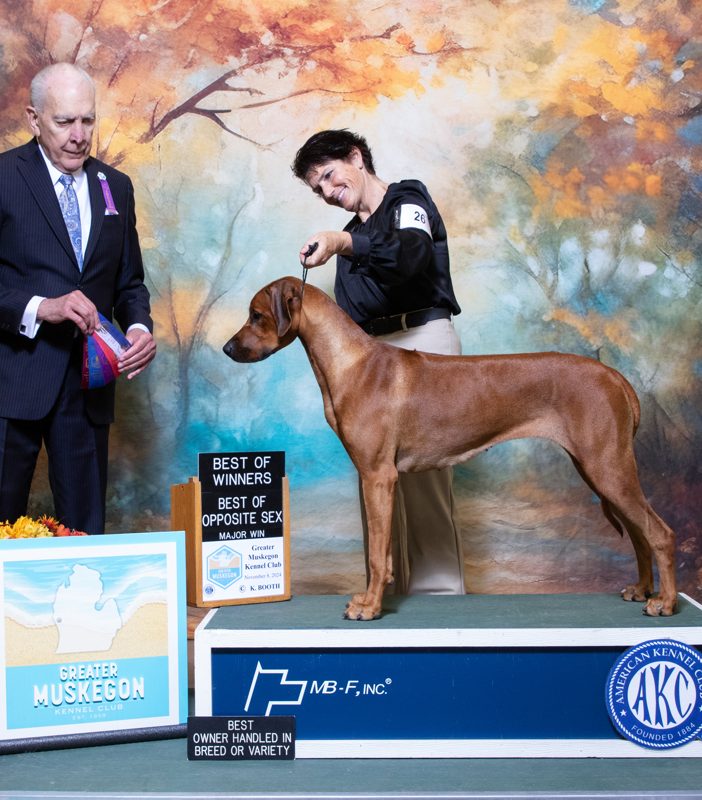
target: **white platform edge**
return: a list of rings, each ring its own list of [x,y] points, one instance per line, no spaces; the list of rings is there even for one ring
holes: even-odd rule
[[[697,740],[676,748],[657,750],[642,747],[624,740],[549,740],[545,739],[503,740],[379,740],[298,740],[296,744],[295,758],[333,759],[338,758],[474,758],[478,759],[495,758],[675,758],[702,758],[702,741]]]
[[[278,630],[275,639],[261,641],[261,630],[207,630],[207,624],[218,609],[214,608],[203,619],[194,634],[195,678],[195,715],[212,716],[211,651],[219,646],[231,647],[234,639],[238,648],[275,649],[282,647],[389,647],[395,645],[407,647],[407,638],[421,642],[421,647],[555,647],[572,644],[574,630],[587,638],[590,646],[632,646],[653,638],[665,638],[663,631],[649,627],[633,628],[594,628],[412,629],[378,630],[320,629]],[[624,740],[555,740],[539,739],[507,740],[298,740],[296,744],[296,758],[601,758],[702,757],[702,740],[693,741],[679,747],[659,750],[645,748]],[[694,646],[702,645],[702,626],[673,628],[675,640]],[[682,597],[702,611],[702,605],[681,592]]]
[[[648,628],[605,629],[591,628],[576,628],[532,629],[528,628],[491,630],[483,629],[402,629],[401,633],[385,630],[359,632],[322,629],[290,630],[276,630],[275,641],[261,641],[261,631],[237,630],[226,630],[203,632],[200,642],[211,648],[234,645],[241,648],[272,649],[293,647],[298,648],[310,648],[314,647],[335,648],[414,647],[406,643],[410,636],[421,642],[421,647],[463,648],[467,647],[488,648],[558,647],[573,646],[573,631],[587,638],[588,646],[598,647],[615,646],[632,646],[653,638],[671,638],[692,646],[702,645],[702,627],[680,627],[674,629],[674,636]],[[198,636],[196,631],[194,644],[197,650]]]

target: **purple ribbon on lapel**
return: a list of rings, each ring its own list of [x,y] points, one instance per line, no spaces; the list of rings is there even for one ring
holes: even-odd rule
[[[105,215],[118,215],[119,213],[116,208],[106,176],[103,172],[98,172],[97,176],[100,182],[106,206]]]

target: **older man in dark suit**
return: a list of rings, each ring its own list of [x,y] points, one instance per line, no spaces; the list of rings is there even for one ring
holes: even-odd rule
[[[120,358],[118,369],[132,379],[154,358],[156,348],[136,224],[133,187],[129,177],[90,156],[95,120],[95,88],[90,75],[70,64],[54,64],[39,72],[32,82],[27,116],[34,139],[0,155],[0,520],[13,520],[25,513],[38,453],[45,443],[56,515],[65,525],[92,533],[104,532],[109,426],[114,417],[114,382],[98,389],[81,389],[83,335],[93,333],[100,325],[98,313],[117,321],[131,345]]]

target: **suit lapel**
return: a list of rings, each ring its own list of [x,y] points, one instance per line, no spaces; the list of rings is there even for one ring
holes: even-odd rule
[[[31,141],[25,147],[25,152],[21,154],[18,164],[18,168],[35,200],[41,212],[63,248],[78,267],[63,217],[60,208],[55,190],[51,182],[49,174],[36,141]]]
[[[89,266],[89,262],[95,250],[100,234],[104,220],[106,205],[103,194],[101,184],[98,178],[98,166],[93,158],[89,158],[86,162],[84,166],[88,181],[91,209],[91,223],[90,232],[84,256],[84,270]]]

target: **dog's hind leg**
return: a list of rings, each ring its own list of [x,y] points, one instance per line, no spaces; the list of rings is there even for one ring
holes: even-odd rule
[[[589,488],[597,495],[601,503],[601,508],[605,517],[619,534],[623,536],[625,531],[629,534],[634,549],[638,571],[638,580],[636,584],[626,586],[621,592],[622,598],[629,601],[644,601],[654,593],[653,561],[651,549],[645,537],[634,527],[626,527],[616,515],[608,499],[598,490],[582,467],[580,463],[573,455],[569,453],[576,469]]]
[[[652,548],[659,576],[659,593],[649,598],[644,607],[644,613],[650,616],[668,616],[675,612],[677,605],[677,592],[675,572],[675,534],[670,528],[656,513],[644,499],[647,524],[644,534]]]
[[[624,600],[647,601],[643,612],[652,616],[667,616],[674,613],[677,601],[677,595],[674,564],[675,542],[674,533],[655,512],[645,498],[639,482],[633,450],[630,446],[618,447],[613,444],[598,451],[596,459],[585,459],[570,453],[580,474],[601,500],[605,515],[617,530],[626,529],[633,545],[638,567],[638,582],[621,591]],[[660,585],[658,596],[652,596],[654,588],[653,558],[657,565]]]
[[[673,532],[654,511],[645,499],[639,488],[640,498],[628,496],[609,499],[614,509],[614,513],[623,518],[624,524],[633,544],[639,568],[639,579],[637,583],[626,587],[621,593],[624,600],[645,601],[644,613],[650,616],[668,616],[674,613],[677,603],[677,596],[674,559],[675,555],[675,538]],[[657,595],[653,595],[652,556],[657,567],[659,580],[659,590]]]
[[[346,619],[367,620],[379,617],[381,613],[382,599],[385,587],[392,579],[391,531],[394,495],[397,483],[397,470],[393,466],[377,470],[373,473],[360,475],[368,530],[368,562],[369,578],[366,592],[355,595],[348,604],[344,615]]]

